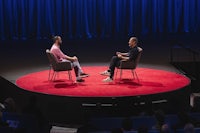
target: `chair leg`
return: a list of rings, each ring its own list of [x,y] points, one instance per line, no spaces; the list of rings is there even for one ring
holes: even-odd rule
[[[70,72],[68,70],[68,77],[70,81]]]
[[[51,81],[53,81],[55,75],[55,71],[54,71],[51,77]]]
[[[51,71],[51,67],[50,65],[48,77],[48,82],[50,79]]]
[[[73,85],[74,83],[74,81],[70,70],[70,79],[72,83]]]
[[[134,81],[135,77],[134,70],[131,70],[133,78]]]
[[[53,79],[53,81],[55,81],[56,75],[58,73],[55,72]]]
[[[72,80],[72,76],[70,71],[68,71],[69,80],[73,81]]]
[[[55,78],[59,79],[59,73],[58,71],[56,76],[58,76]]]
[[[120,81],[122,78],[122,69],[120,69]]]
[[[54,73],[53,81],[55,81],[57,74],[57,72]]]
[[[137,79],[138,81],[139,84],[140,82],[140,81],[136,72],[137,71],[134,71]]]
[[[118,69],[119,68],[117,68],[115,76],[115,81],[117,79]]]
[[[50,71],[49,69],[48,80],[49,82],[50,79]]]
[[[70,80],[73,82],[71,71],[69,71],[70,76]]]

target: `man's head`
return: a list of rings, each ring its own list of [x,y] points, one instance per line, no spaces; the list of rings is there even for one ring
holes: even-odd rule
[[[61,45],[62,44],[62,40],[60,36],[55,36],[53,37],[53,41],[56,45],[57,44]]]
[[[144,126],[140,127],[139,126],[138,133],[148,133],[148,128]]]
[[[128,45],[129,43],[129,47],[135,47],[137,45],[138,41],[139,40],[135,37],[131,37],[129,40]]]
[[[157,121],[159,124],[163,124],[165,120],[165,113],[161,110],[157,110],[155,113],[155,117]]]
[[[124,131],[131,131],[132,129],[132,123],[133,123],[131,119],[129,118],[125,118],[122,122],[122,127]]]
[[[178,113],[178,117],[181,122],[185,124],[189,123],[191,121],[190,117],[188,113],[184,111],[182,111]]]
[[[167,124],[163,124],[165,125],[162,125],[161,129],[161,133],[170,133],[170,130],[168,125]]]
[[[185,133],[194,133],[195,132],[193,124],[189,123],[185,125],[184,130]]]

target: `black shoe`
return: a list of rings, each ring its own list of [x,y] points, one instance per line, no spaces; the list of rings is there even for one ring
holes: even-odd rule
[[[76,79],[76,82],[81,83],[81,82],[85,82],[86,81],[82,79],[78,79],[77,81]]]
[[[83,73],[82,74],[81,72],[80,77],[83,78],[89,77],[89,74]]]

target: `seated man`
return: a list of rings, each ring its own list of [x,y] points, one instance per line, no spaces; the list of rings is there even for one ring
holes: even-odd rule
[[[120,65],[120,61],[122,60],[129,61],[127,60],[131,61],[135,60],[137,58],[139,51],[137,45],[138,40],[137,39],[136,37],[131,37],[128,43],[129,43],[130,51],[127,53],[116,52],[116,56],[113,56],[110,63],[109,69],[101,73],[101,75],[110,76],[108,77],[102,81],[105,82],[112,82],[113,80],[114,73],[115,67],[119,66]]]
[[[80,63],[79,65],[78,58],[75,56],[71,57],[67,55],[66,55],[61,51],[60,47],[62,43],[62,40],[60,36],[55,36],[53,39],[54,43],[51,48],[50,52],[54,55],[58,62],[60,61],[61,62],[67,62],[65,61],[71,62],[71,63],[74,68],[75,73],[76,77],[76,81],[79,82],[84,82],[84,80],[82,78],[90,76],[87,74],[85,74],[81,68]]]

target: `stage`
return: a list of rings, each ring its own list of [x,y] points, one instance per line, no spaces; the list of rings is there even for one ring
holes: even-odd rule
[[[50,122],[61,123],[67,124],[84,122],[91,117],[114,116],[119,117],[124,116],[129,117],[141,115],[153,115],[156,110],[162,110],[167,114],[176,113],[182,111],[190,111],[190,95],[199,89],[197,84],[199,80],[199,74],[197,62],[199,62],[199,43],[200,23],[198,23],[200,19],[199,10],[200,4],[194,1],[188,6],[189,0],[182,1],[178,1],[169,0],[169,2],[144,0],[140,2],[136,0],[112,1],[100,1],[96,0],[76,1],[46,1],[22,0],[17,2],[13,1],[5,2],[0,0],[0,4],[4,7],[0,16],[0,35],[0,58],[1,62],[0,75],[0,104],[8,97],[13,98],[20,112],[31,102],[31,98],[35,97],[37,106]],[[73,81],[68,80],[68,72],[60,72],[54,81],[48,80],[49,72],[49,61],[46,54],[46,49],[50,49],[54,43],[59,44],[61,51],[66,55],[72,57],[77,57],[83,70],[90,75],[83,83],[74,83],[75,79],[74,73],[72,70]],[[144,50],[136,70],[139,80],[133,78],[132,73],[128,70],[123,71],[122,81],[120,78],[120,71],[114,78],[114,82],[110,83],[101,82],[106,77],[99,74],[106,70],[110,63],[110,59],[115,56],[117,51],[124,53],[128,52],[135,43]],[[195,64],[195,68],[189,66],[188,73],[185,69],[185,64],[182,69],[173,67],[177,62],[172,61],[181,61],[182,57],[186,63],[191,65],[190,61]],[[56,42],[54,36],[61,36],[62,40]],[[132,37],[137,37],[133,43],[130,38]],[[182,52],[180,46],[184,48]]]
[[[139,79],[140,80],[134,79],[130,70],[124,70],[123,73],[122,80],[119,79],[119,71],[117,77],[115,77],[115,81],[111,83],[103,83],[102,81],[105,77],[99,74],[101,72],[108,68],[104,66],[88,66],[83,68],[84,71],[90,74],[90,77],[86,78],[84,83],[75,83],[69,80],[68,79],[68,72],[60,72],[57,77],[55,81],[49,81],[48,78],[49,70],[45,70],[25,75],[17,79],[16,83],[18,87],[28,91],[45,94],[50,95],[62,96],[71,97],[115,97],[138,96],[151,95],[175,91],[184,88],[190,84],[190,80],[186,77],[180,74],[163,70],[152,69],[148,68],[140,68],[136,69]],[[74,72],[71,74],[74,75]],[[75,77],[72,78],[75,80]]]
[[[16,42],[4,42],[3,44],[1,56],[3,64],[0,73],[5,80],[3,80],[1,86],[2,90],[1,97],[2,100],[8,96],[16,98],[16,103],[22,108],[27,104],[28,100],[31,96],[36,96],[38,101],[38,105],[49,120],[54,122],[63,123],[77,123],[82,122],[86,118],[94,116],[126,116],[139,115],[142,111],[149,112],[158,109],[162,109],[166,111],[166,113],[173,113],[178,110],[188,109],[189,104],[190,86],[190,80],[168,63],[168,59],[169,47],[159,42],[153,42],[149,40],[145,40],[143,44],[148,44],[142,46],[145,51],[136,70],[141,83],[136,80],[132,80],[132,75],[130,71],[123,71],[123,80],[119,82],[119,71],[116,81],[113,83],[103,83],[102,81],[105,77],[100,75],[99,73],[107,69],[110,58],[117,50],[125,51],[127,48],[127,40],[121,41],[107,41],[103,40],[99,41],[90,40],[84,41],[66,41],[62,48],[65,52],[78,57],[83,69],[91,76],[85,79],[85,83],[75,84],[68,80],[68,75],[66,72],[60,73],[55,82],[48,81],[48,70],[49,66],[45,51],[45,50],[51,46],[51,43],[44,41],[30,42],[32,41]],[[89,49],[93,52],[92,53],[84,52]],[[108,49],[102,53],[100,49]],[[75,80],[74,73],[72,70],[73,80]],[[3,57],[9,57],[9,61],[8,59]]]

